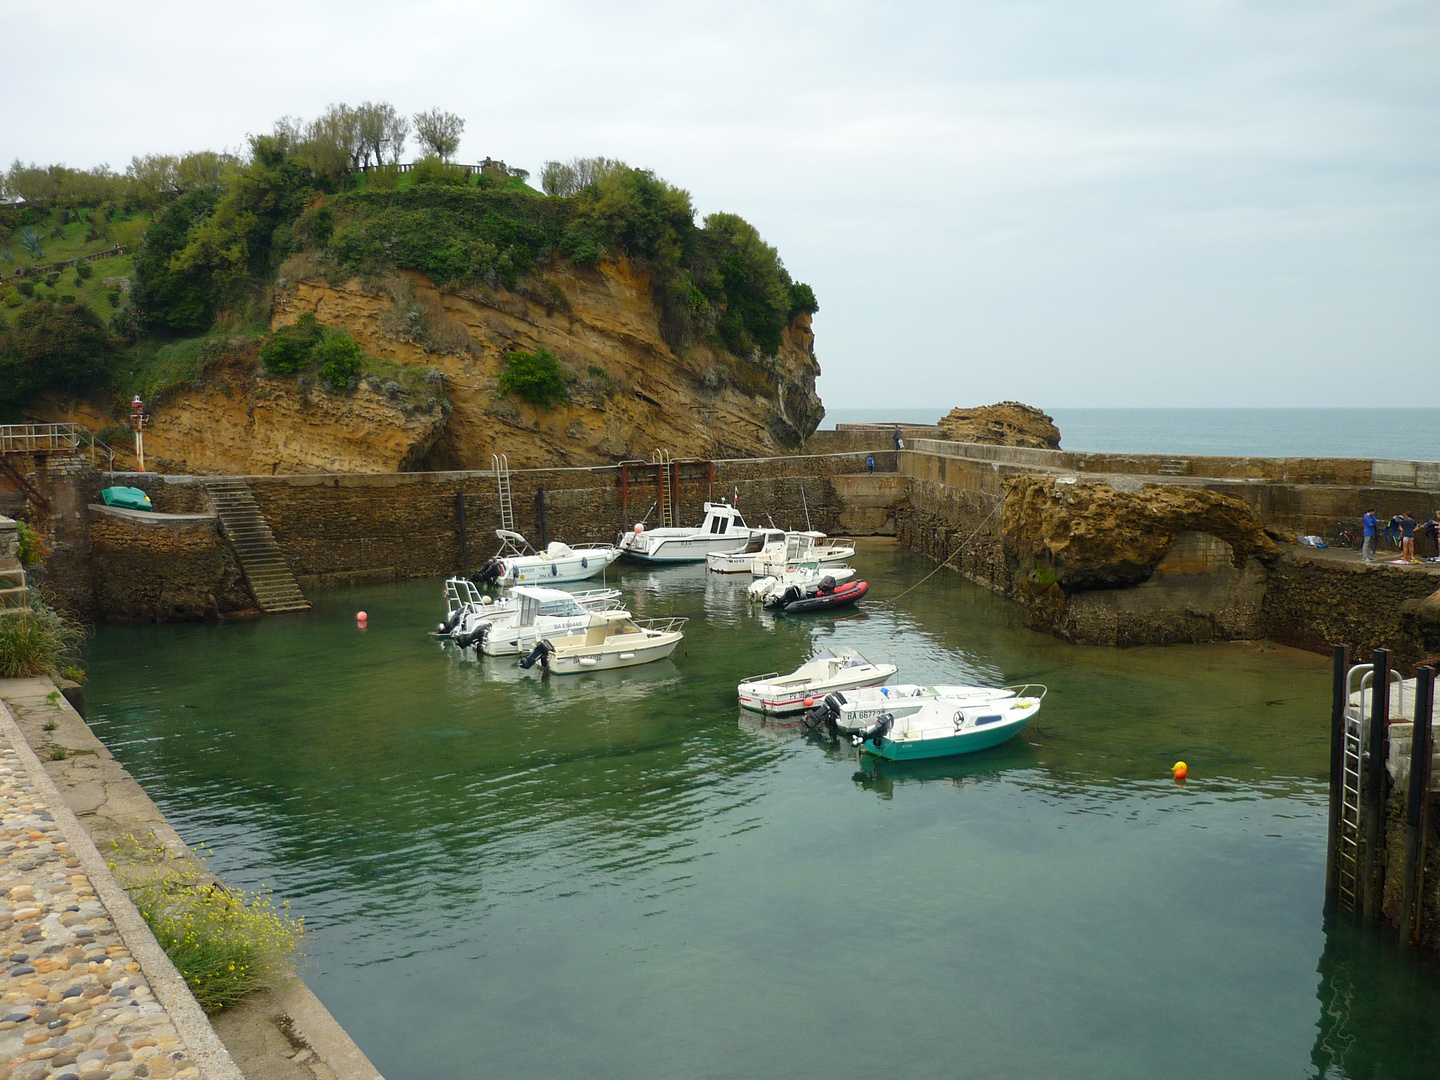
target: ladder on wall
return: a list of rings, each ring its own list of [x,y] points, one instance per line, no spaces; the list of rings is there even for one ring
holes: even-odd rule
[[[657,466],[659,481],[659,507],[662,527],[673,527],[675,523],[675,513],[672,469],[673,460],[668,450],[658,449],[653,452],[652,460]]]
[[[1344,909],[1353,913],[1358,910],[1361,827],[1360,819],[1364,722],[1360,716],[1346,715],[1344,722],[1342,753],[1341,801],[1338,843],[1336,851],[1336,885],[1339,902]]]
[[[508,464],[508,454],[492,454],[492,467],[496,473],[501,525],[502,529],[508,532],[515,532],[510,470]]]

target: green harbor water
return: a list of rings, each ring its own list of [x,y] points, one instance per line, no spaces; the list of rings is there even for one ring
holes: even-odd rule
[[[1322,915],[1329,681],[1325,658],[1251,644],[1122,650],[1075,647],[1024,629],[1019,609],[945,572],[883,609],[933,565],[892,547],[872,547],[856,555],[873,602],[841,617],[777,618],[748,608],[744,578],[708,575],[702,567],[624,568],[613,577],[638,615],[689,615],[687,643],[672,659],[628,671],[541,678],[505,659],[464,656],[426,636],[443,612],[439,580],[322,591],[312,612],[233,625],[102,626],[88,647],[90,723],[189,841],[212,849],[212,866],[232,884],[273,886],[309,923],[305,979],[389,1080],[442,1076],[512,1078],[1117,1077],[1434,1077],[1440,1054],[1440,967]],[[739,713],[734,687],[742,676],[791,668],[832,642],[899,663],[901,681],[1048,684],[1046,706],[1020,739],[981,755],[899,767],[858,762],[850,749]],[[1179,758],[1192,770],[1183,788],[1167,772]]]

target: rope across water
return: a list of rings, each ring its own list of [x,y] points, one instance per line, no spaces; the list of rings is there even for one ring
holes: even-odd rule
[[[894,603],[915,589],[926,583],[933,576],[943,569],[970,544],[1000,507],[1002,500],[997,500],[991,510],[970,535],[955,551],[928,574],[918,582],[895,596],[875,606],[884,607]]]

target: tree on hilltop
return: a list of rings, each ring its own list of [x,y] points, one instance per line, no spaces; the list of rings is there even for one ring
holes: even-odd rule
[[[448,161],[458,148],[466,122],[457,115],[437,109],[414,114],[415,133],[423,145],[443,161]]]
[[[397,113],[393,105],[386,102],[373,103],[366,101],[356,111],[362,166],[372,159],[375,166],[400,162],[411,128],[409,119]]]

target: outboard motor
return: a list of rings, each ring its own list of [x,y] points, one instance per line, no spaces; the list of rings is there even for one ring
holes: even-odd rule
[[[826,696],[822,701],[806,712],[803,721],[808,730],[812,730],[823,723],[833,730],[836,722],[841,712],[841,707],[847,700],[839,690]]]
[[[537,661],[541,662],[543,668],[548,668],[548,657],[555,651],[553,645],[547,640],[541,639],[528,655],[520,661],[520,667],[527,670],[534,666]]]
[[[499,558],[492,557],[485,562],[480,569],[470,579],[477,584],[488,586],[494,585],[504,575],[505,569],[503,562]]]
[[[818,588],[819,594],[824,595],[834,594],[836,587],[836,581],[834,577],[826,575],[819,583]]]
[[[872,742],[878,749],[882,740],[894,726],[894,715],[886,711],[878,716],[874,724],[867,728],[855,733],[851,737],[852,745],[857,748],[862,746],[867,741]]]
[[[439,624],[438,629],[439,634],[444,635],[451,634],[462,618],[465,612],[465,608],[460,607],[450,614],[445,621]]]
[[[774,609],[783,609],[793,602],[800,599],[804,596],[804,592],[799,586],[793,585],[788,587],[781,593],[772,595],[766,599],[764,607]]]
[[[456,645],[463,650],[474,646],[478,649],[482,646],[492,626],[489,622],[484,622],[468,633],[462,634],[455,638]]]

